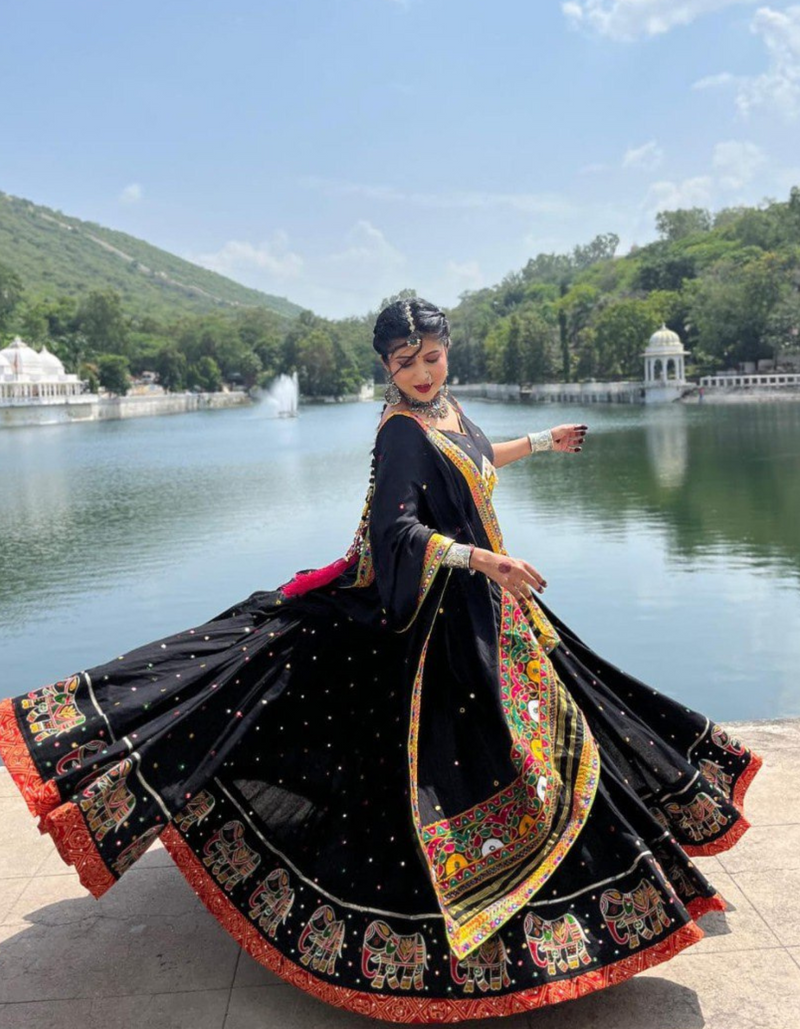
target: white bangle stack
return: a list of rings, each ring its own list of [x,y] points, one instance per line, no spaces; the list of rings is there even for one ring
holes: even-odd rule
[[[547,429],[539,432],[531,433],[527,433],[531,448],[531,453],[554,450],[554,442],[551,430]]]

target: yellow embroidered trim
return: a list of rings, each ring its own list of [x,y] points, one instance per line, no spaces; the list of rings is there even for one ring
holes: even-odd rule
[[[410,621],[403,628],[393,631],[400,633],[407,631],[414,622],[421,609],[423,602],[430,591],[437,573],[447,552],[454,541],[450,538],[439,533],[433,532],[426,546],[418,593],[416,609]]]
[[[408,741],[408,755],[410,779],[410,798],[415,829],[431,875],[432,882],[443,917],[449,945],[457,959],[462,959],[478,947],[512,917],[541,887],[549,878],[575,842],[585,824],[596,796],[600,767],[599,750],[580,707],[573,703],[573,712],[581,729],[583,740],[574,782],[571,807],[557,842],[531,875],[512,890],[460,925],[449,911],[458,907],[458,902],[452,903],[437,879],[435,868],[431,867],[429,850],[431,839],[427,832],[437,824],[422,826],[419,804],[418,777],[418,746],[423,675],[426,652],[435,620],[435,615],[422,648],[413,684]],[[570,703],[570,698],[549,659],[542,654],[542,665],[559,692],[562,703]],[[521,616],[522,610],[517,607],[514,596],[503,590],[503,620]]]

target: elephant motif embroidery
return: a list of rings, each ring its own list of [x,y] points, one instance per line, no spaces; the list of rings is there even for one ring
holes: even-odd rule
[[[215,799],[209,791],[202,790],[190,799],[188,803],[175,816],[174,820],[179,829],[185,833],[194,825],[201,823],[210,813],[215,805]]]
[[[507,949],[501,938],[497,934],[487,940],[476,950],[459,960],[451,952],[451,975],[455,983],[462,986],[465,993],[473,993],[476,987],[483,992],[505,988],[510,985],[510,978],[506,967],[510,960]]]
[[[112,863],[113,868],[120,877],[146,852],[152,842],[162,831],[163,826],[151,826],[142,835],[138,837],[123,850]]]
[[[727,799],[731,799],[733,777],[725,772],[722,766],[708,759],[703,759],[699,761],[699,767],[703,776],[723,794]]]
[[[745,746],[735,737],[726,732],[723,728],[715,724],[712,729],[711,734],[711,738],[714,743],[730,754],[737,756],[742,756],[745,752]]]
[[[29,693],[21,702],[22,709],[27,711],[27,719],[31,733],[36,733],[34,738],[36,742],[41,742],[49,737],[63,735],[80,726],[86,721],[76,702],[75,697],[80,681],[78,674]]]
[[[74,748],[60,758],[56,765],[56,775],[63,775],[76,768],[89,759],[100,752],[106,747],[106,743],[100,739],[96,739]]]
[[[687,899],[699,895],[699,891],[697,890],[683,867],[675,859],[668,867],[665,874],[668,879],[675,887],[676,891],[682,899]]]
[[[289,874],[285,868],[276,868],[256,887],[249,899],[249,917],[253,920],[257,920],[260,927],[271,937],[275,937],[278,925],[285,922],[295,900],[295,891],[290,887]]]
[[[674,802],[668,802],[665,806],[668,813],[677,821],[678,827],[686,832],[692,840],[698,842],[719,832],[729,822],[729,818],[721,811],[716,800],[706,793],[700,791],[687,805],[680,805]]]
[[[298,949],[301,955],[301,963],[317,971],[333,975],[337,958],[341,957],[345,933],[345,921],[336,920],[334,911],[328,904],[322,904],[313,914],[302,931],[298,941]]]
[[[136,798],[127,785],[127,779],[133,769],[133,761],[129,758],[124,758],[90,783],[83,791],[78,804],[86,816],[88,825],[96,840],[101,841],[112,829],[116,833],[135,808]]]
[[[550,976],[589,964],[592,960],[587,949],[587,934],[577,917],[572,912],[553,920],[545,920],[530,911],[525,918],[523,926],[528,947],[535,964],[546,969]]]
[[[619,944],[627,943],[630,949],[634,949],[640,945],[640,937],[646,940],[651,940],[663,929],[669,928],[671,921],[653,884],[644,878],[631,892],[621,892],[615,889],[606,890],[600,897],[600,912],[614,940]]]
[[[374,920],[365,931],[362,947],[362,973],[370,981],[373,988],[381,989],[386,981],[392,989],[423,989],[423,975],[428,966],[428,960],[424,936],[419,932],[406,936],[398,934],[383,920]]]
[[[233,820],[226,823],[209,838],[203,849],[203,863],[210,868],[211,873],[220,885],[228,892],[251,875],[260,863],[261,856],[244,842],[244,825],[239,821]]]
[[[95,739],[71,750],[56,763],[56,776],[66,775],[103,751],[108,746],[103,740]],[[95,777],[96,771],[92,770],[75,785],[74,792],[79,792]]]
[[[669,828],[669,821],[665,813],[659,808],[654,806],[648,809],[653,817],[659,822],[663,829],[668,830]]]

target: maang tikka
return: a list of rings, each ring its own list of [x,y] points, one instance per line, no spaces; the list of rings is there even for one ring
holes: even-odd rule
[[[440,419],[446,418],[449,411],[449,406],[445,398],[448,391],[446,382],[443,387],[431,401],[424,401],[405,395],[394,382],[390,381],[384,391],[384,397],[388,405],[397,406],[404,397],[412,413],[418,413],[431,414]],[[410,302],[406,299],[402,301],[404,312],[409,325],[410,333],[405,345],[418,348],[423,341],[414,323]]]

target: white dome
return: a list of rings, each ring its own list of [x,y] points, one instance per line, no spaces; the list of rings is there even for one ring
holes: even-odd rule
[[[43,345],[41,350],[38,355],[43,371],[51,376],[54,375],[63,375],[65,371],[63,364],[57,356],[51,352]]]
[[[41,376],[44,371],[39,354],[26,344],[20,337],[16,337],[8,347],[0,351],[0,355],[10,363],[12,372],[32,376]]]
[[[683,347],[680,338],[677,333],[669,329],[662,322],[662,327],[653,334],[650,338],[646,351],[656,351],[660,352],[674,350],[679,351],[683,351]]]
[[[0,351],[0,372],[5,373],[10,373],[12,369],[11,365],[7,358],[4,356],[2,351]]]

